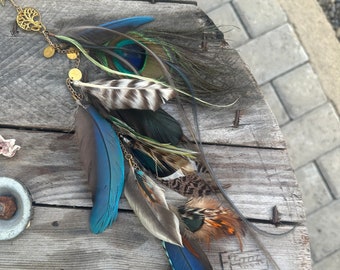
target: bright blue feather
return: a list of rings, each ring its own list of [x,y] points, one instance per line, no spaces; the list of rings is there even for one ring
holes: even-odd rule
[[[138,27],[142,25],[153,21],[154,19],[153,17],[149,16],[134,16],[136,17],[132,17],[116,20],[115,20],[99,25],[101,27],[121,31],[121,28],[126,28],[133,29]]]
[[[96,187],[92,211],[90,217],[90,228],[93,233],[101,233],[117,218],[118,212],[118,205],[124,184],[124,160],[118,137],[109,122],[104,119],[92,106],[86,108],[92,118],[94,123],[94,130],[96,154],[96,168],[90,168],[96,170]]]
[[[205,254],[201,250],[197,250],[200,256],[195,255],[186,247],[186,243],[187,242],[183,241],[184,246],[182,247],[169,243],[163,241],[163,246],[166,251],[170,264],[173,270],[211,270],[212,268]]]

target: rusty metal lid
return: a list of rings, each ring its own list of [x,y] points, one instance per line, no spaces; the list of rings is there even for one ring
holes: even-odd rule
[[[16,237],[28,227],[31,218],[32,212],[32,203],[31,196],[27,188],[20,182],[16,180],[10,178],[4,177],[0,177],[0,220],[0,240],[7,240],[12,239]]]

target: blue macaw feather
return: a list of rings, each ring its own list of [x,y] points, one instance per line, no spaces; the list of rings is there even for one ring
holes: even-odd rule
[[[163,241],[162,243],[168,257],[171,266],[173,270],[211,270],[213,269],[206,255],[203,251],[198,244],[184,237],[183,238],[183,247],[166,242]]]
[[[76,119],[76,133],[80,141],[81,158],[87,170],[89,183],[91,187],[93,198],[93,206],[90,217],[90,228],[93,233],[101,233],[117,218],[118,212],[118,205],[121,194],[123,190],[124,182],[124,160],[118,137],[109,122],[104,119],[91,105],[84,109],[79,107]]]
[[[122,18],[124,19],[115,20],[101,24],[100,27],[102,27],[122,32],[126,32],[130,30],[134,29],[144,24],[154,21],[154,18],[150,16],[134,16],[136,17]]]

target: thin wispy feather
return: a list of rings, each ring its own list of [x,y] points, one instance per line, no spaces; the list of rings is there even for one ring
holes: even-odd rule
[[[164,177],[169,176],[178,171],[193,172],[195,168],[192,166],[192,162],[186,156],[164,151],[164,149],[157,149],[146,145],[138,141],[129,141],[126,137],[125,141],[128,143],[132,153],[144,168],[152,172],[156,176]]]
[[[144,146],[149,146],[152,148],[164,153],[169,153],[181,155],[190,158],[194,158],[197,153],[197,152],[190,150],[191,149],[182,148],[175,146],[169,143],[160,143],[160,142],[146,136],[140,134],[130,127],[127,124],[120,120],[114,117],[109,118],[113,124],[118,128],[119,128],[122,133],[129,136],[137,141],[141,142]]]

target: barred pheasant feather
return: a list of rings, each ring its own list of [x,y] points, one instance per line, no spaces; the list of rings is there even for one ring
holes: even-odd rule
[[[172,269],[212,269],[209,260],[200,246],[200,242],[206,243],[208,247],[214,239],[232,236],[236,237],[242,250],[242,239],[245,227],[237,214],[212,197],[218,190],[218,186],[207,172],[201,172],[203,151],[194,147],[186,140],[180,123],[161,107],[168,102],[178,102],[178,97],[192,103],[194,107],[199,103],[217,107],[225,107],[224,101],[219,92],[223,87],[218,79],[222,71],[211,67],[204,67],[205,59],[204,49],[186,50],[184,44],[193,37],[183,35],[184,43],[173,42],[177,39],[177,34],[152,31],[137,31],[139,26],[152,22],[154,18],[141,16],[110,22],[97,26],[86,26],[67,29],[55,37],[74,46],[93,64],[104,71],[102,78],[92,81],[72,81],[72,86],[77,90],[80,104],[76,119],[76,132],[80,142],[82,159],[86,168],[93,196],[93,207],[90,220],[90,230],[98,234],[111,225],[117,217],[119,200],[123,191],[131,207],[146,229],[154,236],[162,241]],[[168,203],[162,186],[170,188],[182,195],[188,197],[188,202],[177,209]],[[200,60],[192,60],[194,55],[199,55]],[[187,125],[188,130],[195,134],[194,129]],[[223,102],[219,104],[213,103],[218,99]],[[214,80],[208,79],[215,72]],[[197,142],[198,136],[192,139]]]
[[[74,82],[74,86],[82,86],[82,90],[85,95],[97,98],[107,111],[108,110],[128,109],[132,108],[140,110],[149,110],[156,111],[161,105],[166,103],[170,99],[174,98],[176,93],[172,88],[163,86],[156,83],[143,80],[123,78],[125,79],[111,80],[100,80],[89,83]]]

